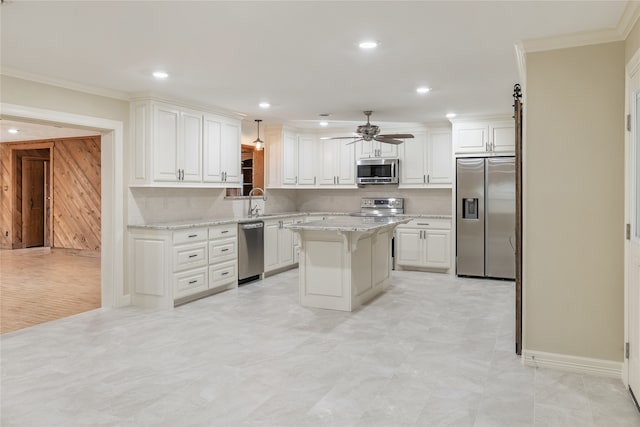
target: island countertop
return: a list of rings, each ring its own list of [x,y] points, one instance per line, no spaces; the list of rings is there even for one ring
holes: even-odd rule
[[[345,216],[343,217],[331,218],[324,220],[298,223],[286,225],[283,227],[296,231],[325,231],[358,232],[366,232],[373,231],[387,227],[407,223],[414,219],[411,217],[358,217]]]

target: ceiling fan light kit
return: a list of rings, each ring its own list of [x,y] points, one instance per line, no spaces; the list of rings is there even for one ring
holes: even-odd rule
[[[330,139],[350,139],[354,138],[355,139],[348,144],[351,144],[360,141],[370,141],[374,140],[383,143],[396,145],[404,143],[403,139],[414,138],[414,135],[410,134],[379,134],[380,130],[378,126],[370,124],[370,116],[373,111],[363,111],[363,112],[367,118],[367,123],[357,127],[356,132],[357,136],[339,137],[335,137]]]

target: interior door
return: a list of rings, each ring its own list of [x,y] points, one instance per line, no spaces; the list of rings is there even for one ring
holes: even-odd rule
[[[631,88],[630,101],[628,106],[632,119],[630,146],[627,152],[628,180],[626,199],[630,221],[629,239],[627,243],[627,281],[626,310],[628,357],[628,384],[631,391],[635,395],[636,399],[640,398],[640,128],[640,72],[631,79]]]
[[[45,222],[45,162],[41,159],[37,159],[23,158],[22,163],[22,239],[24,247],[29,247],[44,246]]]

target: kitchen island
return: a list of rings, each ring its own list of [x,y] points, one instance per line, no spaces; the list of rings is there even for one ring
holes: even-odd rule
[[[388,287],[391,270],[391,244],[394,230],[397,225],[409,222],[412,218],[402,217],[341,217],[326,220],[287,225],[286,227],[298,233],[300,238],[299,283],[299,301],[302,306],[348,311],[352,311],[382,292]]]

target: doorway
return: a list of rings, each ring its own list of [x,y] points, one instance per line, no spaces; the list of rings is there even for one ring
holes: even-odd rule
[[[49,204],[50,196],[48,175],[50,170],[50,161],[47,159],[28,157],[22,157],[22,172],[21,176],[22,186],[21,203],[22,221],[22,239],[24,248],[50,246],[49,236],[49,227],[50,223],[49,218],[50,209]]]

